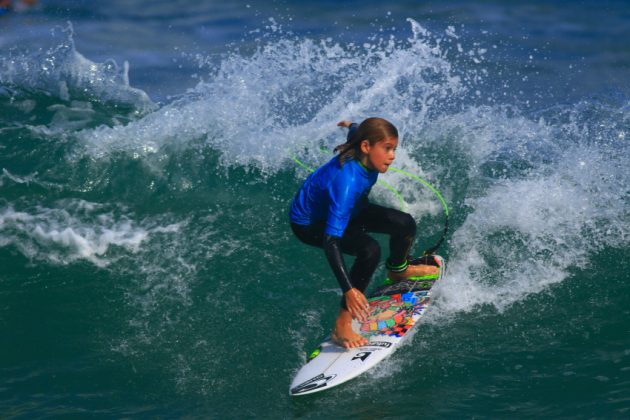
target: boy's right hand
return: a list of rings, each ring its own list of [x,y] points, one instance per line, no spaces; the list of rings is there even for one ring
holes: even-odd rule
[[[365,321],[369,314],[369,304],[364,294],[356,288],[353,288],[344,293],[345,298],[346,306],[353,317],[361,321]]]
[[[337,126],[338,126],[347,128],[351,126],[352,122],[348,120],[343,120],[339,122],[338,121]]]

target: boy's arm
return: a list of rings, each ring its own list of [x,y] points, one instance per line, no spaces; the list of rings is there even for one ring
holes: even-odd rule
[[[351,139],[354,133],[357,129],[359,124],[355,123],[350,122],[352,121],[347,120],[343,120],[339,122],[338,121],[337,126],[344,127],[349,129],[347,136],[347,143]]]
[[[341,238],[331,235],[325,233],[323,245],[326,257],[341,288],[346,299],[346,307],[354,317],[360,320],[365,320],[368,315],[367,308],[369,305],[363,293],[354,287],[347,272],[343,258],[341,248]]]
[[[325,233],[323,247],[326,257],[333,272],[344,294],[346,292],[354,287],[351,281],[344,262],[341,249],[341,238]]]

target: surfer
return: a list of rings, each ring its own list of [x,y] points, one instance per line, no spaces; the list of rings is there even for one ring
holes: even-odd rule
[[[367,232],[390,234],[389,247],[389,256],[386,261],[389,278],[395,282],[411,277],[437,273],[437,268],[429,265],[410,265],[408,255],[416,233],[416,224],[412,216],[404,212],[374,204],[368,201],[368,194],[377,180],[379,173],[385,173],[395,158],[395,151],[398,145],[398,131],[394,125],[382,118],[368,118],[359,125],[346,120],[340,121],[337,125],[349,129],[346,143],[338,146],[333,150],[339,154],[312,173],[304,182],[292,201],[289,214],[292,230],[299,240],[309,245],[322,248],[343,293],[340,310],[332,332],[332,339],[338,344],[346,348],[353,348],[367,344],[368,340],[352,329],[352,319],[365,320],[368,315],[369,305],[364,293],[380,260],[380,245]],[[346,268],[342,253],[357,257],[349,272]]]

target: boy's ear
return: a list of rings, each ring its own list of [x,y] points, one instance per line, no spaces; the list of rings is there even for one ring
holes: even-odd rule
[[[360,144],[360,148],[362,153],[367,154],[370,150],[370,145],[368,140],[362,140]]]

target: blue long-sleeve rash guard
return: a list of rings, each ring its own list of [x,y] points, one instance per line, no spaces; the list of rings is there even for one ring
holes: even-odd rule
[[[293,201],[290,210],[290,221],[299,225],[312,225],[318,223],[325,223],[324,233],[336,237],[342,237],[345,230],[351,218],[357,215],[363,206],[364,197],[366,198],[377,179],[378,171],[370,171],[356,160],[349,160],[342,166],[336,156],[310,175],[303,184]]]

